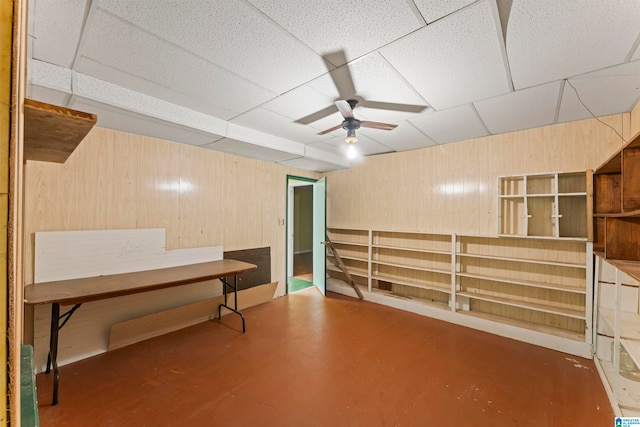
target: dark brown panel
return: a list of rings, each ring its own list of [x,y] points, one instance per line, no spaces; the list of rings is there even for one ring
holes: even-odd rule
[[[636,148],[632,149],[627,148],[623,150],[623,164],[622,183],[623,205],[623,211],[632,211],[640,209],[640,149]]]
[[[605,252],[605,218],[594,218],[593,225],[593,250],[596,252]]]
[[[240,290],[249,288],[271,282],[271,262],[270,247],[265,247],[261,248],[256,248],[224,252],[224,259],[233,259],[257,265],[257,269],[252,270],[238,276],[238,289]],[[233,277],[229,277],[228,280],[233,280]]]
[[[606,218],[605,242],[606,258],[624,260],[636,260],[640,259],[640,218],[633,217],[631,218]]]
[[[621,174],[598,174],[594,176],[594,193],[593,198],[594,214],[613,213],[620,213],[622,208],[621,199]]]

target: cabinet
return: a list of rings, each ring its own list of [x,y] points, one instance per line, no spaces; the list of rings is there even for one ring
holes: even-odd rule
[[[597,257],[596,266],[597,275],[596,289],[599,302],[597,322],[596,351],[595,360],[605,388],[609,394],[613,406],[621,416],[640,416],[640,316],[638,308],[639,290],[638,281],[627,275],[602,258]]]
[[[640,133],[638,133],[616,153],[593,172],[593,212],[594,250],[601,254],[605,259],[640,261],[640,193]],[[627,272],[626,267],[635,268],[631,263],[622,264],[622,269]]]
[[[498,235],[556,238],[585,239],[590,238],[590,227],[587,220],[589,216],[591,177],[589,171],[577,172],[503,176],[498,178],[499,192],[498,191],[499,206]]]
[[[509,237],[494,237],[398,231],[329,228],[328,233],[353,278],[360,287],[366,299],[536,344],[591,358],[592,278],[592,244],[583,240],[564,240]],[[354,292],[345,285],[345,276],[328,262],[328,289],[348,294]]]

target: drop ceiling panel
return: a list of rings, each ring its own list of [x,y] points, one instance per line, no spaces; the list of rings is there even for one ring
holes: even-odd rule
[[[35,15],[30,17],[30,24],[37,19],[37,24],[33,24],[33,30],[31,34],[35,40],[32,56],[37,59],[70,68],[73,62],[79,42],[88,2],[84,0],[72,0],[61,2],[46,0],[37,0],[33,8]]]
[[[475,106],[481,118],[491,133],[496,134],[549,125],[554,122],[562,84],[558,81],[548,84],[522,90],[503,96],[476,102]]]
[[[365,156],[376,154],[386,153],[394,151],[389,147],[370,138],[360,131],[357,135],[358,140],[355,145],[355,147],[358,153]],[[321,143],[313,143],[308,145],[312,147],[321,148],[322,146],[317,144],[324,144],[335,148],[331,150],[345,156],[349,145],[345,141],[345,136],[343,135],[339,137],[334,137],[326,140]]]
[[[58,91],[54,89],[33,85],[28,85],[28,98],[55,105],[66,107],[70,96],[67,93]]]
[[[83,74],[96,77],[96,78],[113,83],[119,86],[133,90],[140,93],[147,94],[183,107],[189,108],[225,120],[227,120],[237,115],[238,111],[233,111],[221,105],[215,103],[215,98],[206,99],[203,95],[196,97],[177,90],[171,87],[151,81],[143,77],[136,76],[118,69],[112,68],[87,57],[82,57],[78,62],[77,67]],[[202,93],[207,93],[205,89]]]
[[[85,60],[78,67],[78,71],[91,74],[103,80],[118,79],[118,84],[136,90],[140,79],[146,80],[189,96],[238,113],[258,105],[274,97],[275,94],[179,48],[172,44],[151,35],[105,12],[97,11],[95,15],[83,49],[83,55],[93,62]],[[147,93],[159,98],[163,93]],[[133,75],[136,79],[126,79],[126,74]]]
[[[318,160],[305,157],[302,157],[294,159],[277,162],[282,165],[300,169],[313,171],[320,172],[327,172],[345,168],[342,166],[329,163]]]
[[[562,122],[587,118],[606,115],[626,112],[630,111],[640,97],[640,60],[584,75],[569,80],[564,88],[563,97],[558,120]]]
[[[327,71],[322,58],[246,2],[234,0],[195,0],[188,2],[188,8],[181,2],[164,2],[161,8],[156,0],[140,0],[125,2],[118,0],[102,0],[100,7],[177,46],[277,93],[283,93]],[[308,3],[299,3],[307,9]]]
[[[288,118],[268,110],[262,108],[258,108],[249,111],[231,120],[232,123],[247,127],[298,142],[304,143],[308,143],[321,140],[327,138],[317,134],[313,128],[296,123]]]
[[[98,116],[97,126],[172,141],[196,146],[210,143],[221,138],[220,136],[199,131],[186,127],[153,118],[93,101],[80,98],[76,98],[69,107],[81,111],[92,113]]]
[[[319,92],[308,85],[304,85],[297,88],[263,104],[262,107],[266,109],[286,117],[287,116],[292,122],[334,105],[334,99],[327,96]]]
[[[430,23],[466,6],[474,2],[476,0],[414,0],[414,2],[427,22]]]
[[[202,148],[204,148],[250,158],[272,162],[279,162],[299,157],[299,155],[276,150],[228,138],[224,138],[211,144],[203,145]]]
[[[406,0],[389,0],[382,2],[375,0],[323,0],[311,2],[302,2],[298,0],[248,0],[255,6],[298,39],[315,51],[322,55],[344,49],[347,60],[355,59],[380,47],[421,27],[425,24]],[[338,57],[330,57],[334,66],[343,65],[337,62]]]
[[[640,32],[640,4],[637,0],[599,1],[543,0],[534,2],[512,2],[506,33],[506,47],[515,88],[519,89],[569,77],[623,62],[631,50]]]
[[[442,19],[380,50],[383,55],[406,79],[430,105],[439,110],[506,93],[511,90],[501,45],[501,31],[495,20],[493,7],[486,1],[482,1]]]
[[[385,145],[396,151],[401,151],[427,147],[437,144],[409,122],[401,122],[398,127],[391,131],[373,130],[366,129],[361,131],[372,139]]]
[[[444,144],[488,135],[488,132],[471,105],[464,105],[446,110],[426,114],[410,121],[414,125],[438,144]]]

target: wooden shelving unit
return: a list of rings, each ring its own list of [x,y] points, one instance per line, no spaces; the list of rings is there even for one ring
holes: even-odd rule
[[[328,233],[340,254],[349,263],[347,267],[365,293],[365,298],[450,321],[551,347],[563,351],[590,357],[592,340],[591,330],[592,314],[592,245],[584,240],[486,237],[410,232],[329,228]],[[329,268],[329,283],[339,291],[349,292],[343,285],[345,279],[342,272]]]
[[[506,176],[498,178],[499,192],[499,226],[498,235],[509,236],[581,239],[589,240],[591,235],[589,224],[587,220],[590,207],[591,181],[590,171]]]
[[[59,163],[63,164],[97,122],[97,115],[82,112],[25,98],[24,103],[25,130],[24,143],[24,159]]]

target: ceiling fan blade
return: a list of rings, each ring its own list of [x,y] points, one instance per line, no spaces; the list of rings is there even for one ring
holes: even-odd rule
[[[335,101],[335,104],[342,115],[345,119],[350,118],[354,118],[354,116],[353,111],[351,106],[348,101],[342,100],[337,100],[339,101]]]
[[[308,115],[295,121],[295,123],[307,125],[335,113],[335,105],[331,105],[318,111]]]
[[[429,108],[428,106],[407,104],[390,103],[386,102],[370,101],[365,100],[360,103],[361,106],[370,108],[387,110],[405,112],[416,113],[420,113]]]
[[[360,125],[361,127],[365,127],[370,128],[386,130],[392,130],[396,128],[397,126],[396,124],[382,123],[380,122],[362,121],[361,120]]]
[[[318,133],[318,135],[323,135],[334,131],[341,128],[342,126],[342,124],[340,124],[335,126],[331,128],[330,128]]]
[[[330,52],[322,56],[324,60],[330,75],[341,99],[351,99],[356,96],[356,92],[352,76],[349,68],[347,64],[347,59],[344,50],[338,50],[340,51]]]

